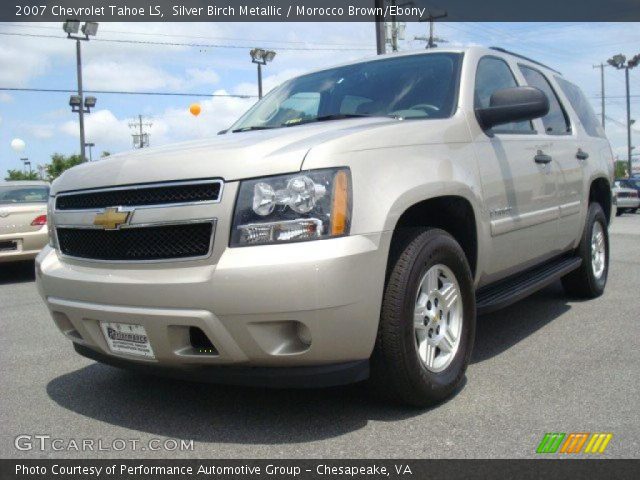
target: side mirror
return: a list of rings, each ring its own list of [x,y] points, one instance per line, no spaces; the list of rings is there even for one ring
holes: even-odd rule
[[[520,121],[530,120],[545,116],[549,110],[549,101],[545,93],[535,87],[523,86],[497,90],[490,96],[490,106],[486,108],[479,108],[475,110],[476,115],[479,122],[483,129],[487,130],[497,125]]]

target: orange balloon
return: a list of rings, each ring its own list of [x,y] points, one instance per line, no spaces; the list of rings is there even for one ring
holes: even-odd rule
[[[190,105],[189,110],[192,115],[197,116],[201,113],[201,107],[199,104],[195,103]]]

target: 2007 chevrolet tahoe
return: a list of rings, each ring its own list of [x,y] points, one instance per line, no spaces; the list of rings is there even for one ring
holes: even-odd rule
[[[366,380],[401,402],[421,406],[443,401],[460,385],[472,352],[477,314],[506,306],[560,278],[569,295],[593,298],[604,292],[608,271],[608,226],[611,214],[612,151],[583,92],[557,72],[534,61],[503,50],[473,47],[383,56],[310,73],[283,83],[250,109],[231,128],[215,138],[125,153],[69,170],[53,184],[49,203],[50,243],[36,260],[37,284],[55,322],[81,355],[112,365],[219,382],[276,386],[325,386]]]

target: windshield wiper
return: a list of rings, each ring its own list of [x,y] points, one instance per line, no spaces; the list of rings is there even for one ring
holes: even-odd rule
[[[399,119],[400,117],[394,115],[376,114],[351,114],[341,113],[339,114],[330,114],[294,122],[282,124],[281,126],[286,127],[290,127],[298,125],[316,122],[345,119],[356,118],[392,118]]]
[[[255,125],[251,126],[243,127],[236,129],[232,130],[232,133],[242,132],[246,131],[261,130],[271,129],[277,127],[268,126],[264,126]]]
[[[362,114],[327,114],[329,115],[324,115],[295,122],[287,123],[281,125],[285,127],[290,127],[294,126],[308,123],[335,120],[354,118],[372,117],[374,115]]]

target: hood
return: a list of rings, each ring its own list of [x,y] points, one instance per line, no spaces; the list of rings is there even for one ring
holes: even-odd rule
[[[52,184],[52,193],[74,190],[132,184],[206,178],[221,178],[227,181],[299,171],[307,153],[314,146],[352,133],[400,122],[394,119],[382,117],[378,118],[359,118],[321,122],[275,129],[224,134],[209,139],[187,142],[117,154],[102,160],[77,166],[69,170]]]

